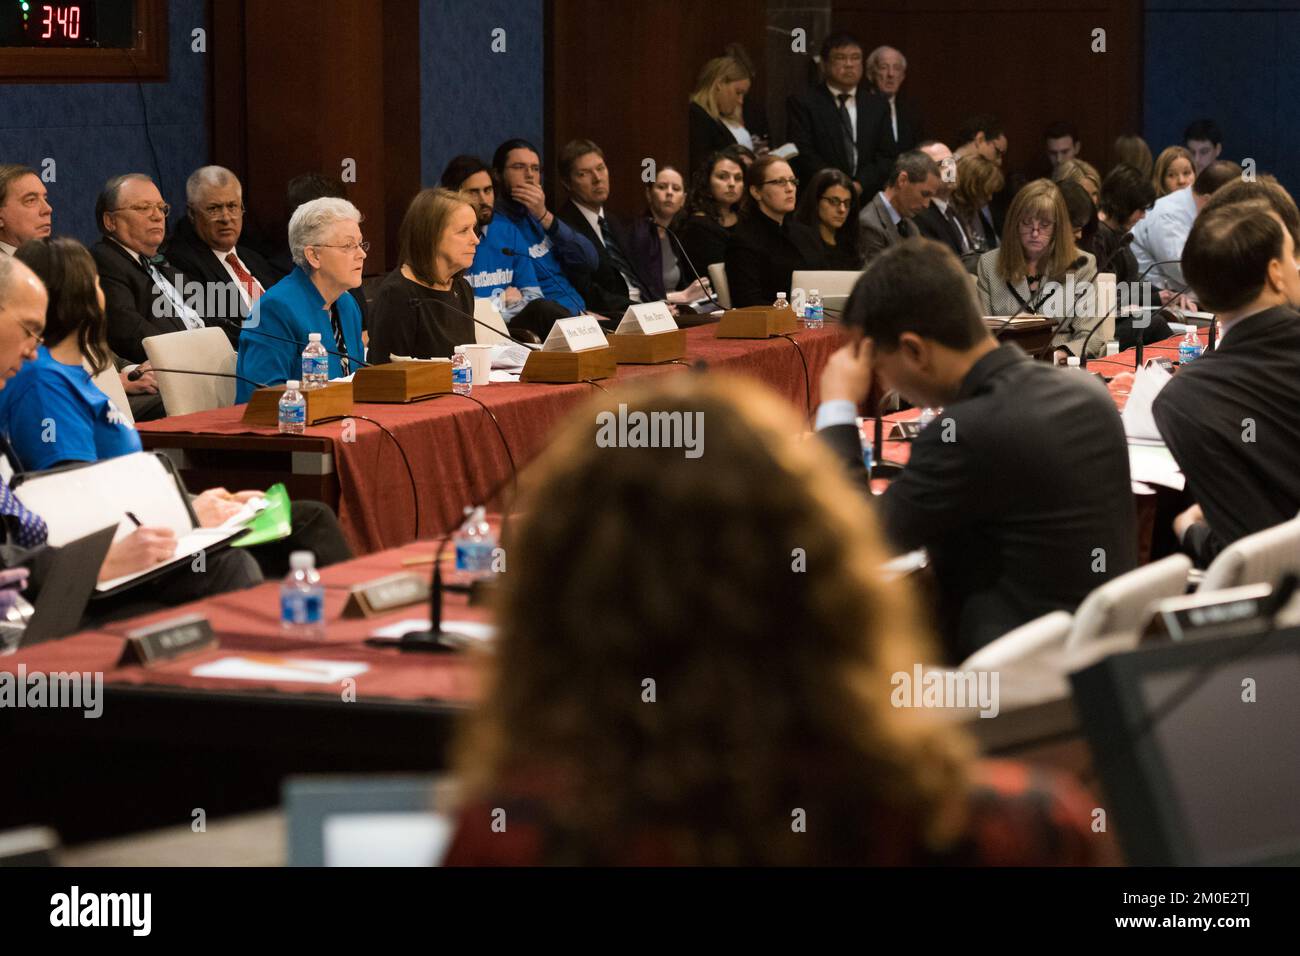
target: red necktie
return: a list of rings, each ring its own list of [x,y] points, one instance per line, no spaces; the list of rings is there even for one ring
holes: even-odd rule
[[[258,300],[263,291],[259,282],[243,267],[236,254],[232,251],[225,256],[225,261],[228,263],[240,282],[245,288],[249,297],[250,306]]]

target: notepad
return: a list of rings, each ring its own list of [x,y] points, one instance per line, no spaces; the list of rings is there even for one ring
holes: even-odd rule
[[[369,665],[364,663],[254,656],[231,656],[197,666],[189,672],[196,677],[266,681],[331,684],[360,675],[369,670]]]

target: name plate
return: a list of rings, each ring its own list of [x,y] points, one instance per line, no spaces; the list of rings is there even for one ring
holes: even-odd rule
[[[162,662],[171,660],[217,646],[216,636],[209,621],[203,615],[195,613],[175,618],[129,632],[126,637],[127,641],[120,664],[136,663],[147,667]]]
[[[1152,616],[1142,631],[1142,642],[1165,640],[1179,641],[1212,637],[1243,636],[1259,632],[1270,626],[1266,612],[1273,590],[1268,584],[1254,584],[1203,594],[1198,593],[1162,600],[1155,605]]]
[[[420,575],[410,572],[400,572],[354,586],[351,590],[342,615],[349,618],[369,617],[412,604],[428,601],[430,594],[430,584]]]
[[[608,342],[597,320],[590,315],[585,314],[581,316],[557,320],[553,325],[541,351],[550,352],[578,352],[590,349],[608,347]]]
[[[616,331],[618,335],[633,334],[652,335],[676,330],[678,326],[666,302],[657,302],[633,304],[626,311]]]

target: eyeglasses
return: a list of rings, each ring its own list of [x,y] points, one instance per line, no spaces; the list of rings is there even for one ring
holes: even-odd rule
[[[1036,231],[1046,235],[1050,235],[1054,233],[1055,223],[1038,220],[1022,220],[1019,224],[1020,231],[1030,235]]]
[[[42,339],[44,332],[43,328],[34,329],[32,326],[26,323],[19,323],[19,326],[22,330],[24,334],[24,345],[29,340],[38,342]]]
[[[329,248],[342,250],[347,255],[355,254],[359,248],[362,252],[368,252],[371,246],[370,241],[363,241],[359,243],[351,242],[342,245],[334,244],[312,244],[316,248]]]
[[[201,207],[190,207],[202,213],[209,218],[214,220],[220,218],[224,215],[232,218],[241,216],[247,209],[241,202],[230,202],[222,204],[216,203]]]
[[[787,178],[783,178],[765,181],[763,183],[764,186],[773,185],[783,187],[789,186],[797,189],[799,185],[799,180],[793,176]]]
[[[171,208],[169,204],[163,202],[159,203],[143,203],[137,204],[127,207],[120,207],[109,211],[112,212],[120,212],[128,210],[141,215],[147,215],[156,210],[165,218],[170,214]]]
[[[846,209],[850,207],[851,200],[847,199],[843,199],[827,196],[822,196],[820,201],[830,204],[832,207]]]
[[[536,174],[540,174],[541,169],[540,165],[536,164],[529,165],[522,163],[514,163],[506,166],[505,169],[518,173],[525,172]]]

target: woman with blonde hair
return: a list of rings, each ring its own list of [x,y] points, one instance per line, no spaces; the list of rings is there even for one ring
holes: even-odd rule
[[[388,363],[393,355],[417,358],[450,357],[456,345],[474,343],[474,293],[462,272],[472,264],[479,241],[475,228],[478,219],[474,208],[461,194],[442,188],[425,188],[410,203],[399,229],[399,267],[387,275],[381,283],[370,311],[369,363]]]
[[[968,153],[957,160],[957,183],[952,199],[955,210],[972,243],[972,251],[981,253],[998,247],[998,238],[988,206],[993,196],[1000,192],[1005,186],[1005,177],[998,165],[977,153]]]
[[[533,479],[508,548],[512,561],[498,608],[498,646],[488,662],[486,695],[457,742],[457,771],[465,799],[447,865],[625,864],[716,865],[1091,863],[1090,807],[1078,791],[1046,778],[1030,782],[1021,768],[978,764],[961,730],[920,709],[897,705],[899,676],[934,654],[917,623],[911,588],[882,576],[883,549],[872,512],[826,446],[799,437],[804,427],[791,407],[759,383],[726,377],[684,375],[638,381],[575,412],[528,475]],[[646,421],[680,426],[650,447],[617,441],[620,431]]]
[[[1070,159],[1062,162],[1052,171],[1052,182],[1059,183],[1070,181],[1075,182],[1082,186],[1095,206],[1099,205],[1102,179],[1097,169],[1089,163],[1080,159]]]
[[[753,70],[742,51],[730,47],[728,53],[708,61],[701,70],[689,104],[689,169],[697,170],[710,154],[738,143],[752,150],[755,146],[753,137],[744,124],[743,107],[754,78]]]
[[[1112,148],[1112,168],[1122,164],[1126,164],[1139,170],[1145,178],[1150,179],[1154,168],[1153,157],[1149,146],[1143,138],[1135,134],[1122,134],[1116,138]]]
[[[1066,202],[1056,184],[1044,178],[1029,183],[1011,200],[1000,248],[981,255],[977,268],[977,287],[982,309],[986,315],[1038,314],[1061,320],[1051,342],[1062,361],[1064,354],[1078,355],[1092,327],[1077,327],[1075,295],[1065,280],[1068,274],[1075,278],[1075,290],[1081,290],[1096,277],[1096,261],[1090,253],[1081,253],[1076,245]],[[1089,341],[1089,357],[1102,354],[1108,336],[1104,329]]]
[[[1170,146],[1163,150],[1156,159],[1152,178],[1152,182],[1156,190],[1157,199],[1161,197],[1189,186],[1194,182],[1196,175],[1192,154],[1183,146]]]

